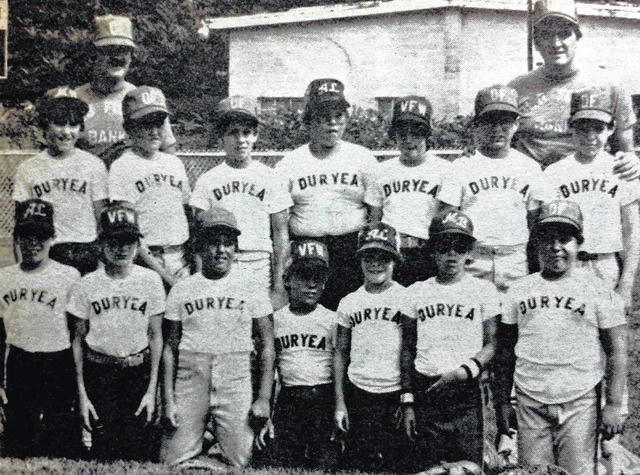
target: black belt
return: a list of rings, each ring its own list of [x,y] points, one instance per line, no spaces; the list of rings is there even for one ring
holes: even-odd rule
[[[102,353],[94,350],[87,346],[85,352],[87,360],[95,363],[122,368],[127,368],[140,366],[147,361],[150,354],[150,350],[148,347],[137,353],[123,357],[119,357]]]
[[[600,256],[599,254],[595,253],[589,253],[585,251],[579,251],[577,255],[578,260],[586,262],[589,261],[595,261],[599,260]]]

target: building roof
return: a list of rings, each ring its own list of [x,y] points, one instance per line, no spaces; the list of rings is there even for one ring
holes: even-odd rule
[[[527,11],[527,4],[526,0],[384,0],[382,1],[364,1],[355,3],[339,4],[297,8],[281,12],[267,13],[240,16],[211,18],[203,20],[202,27],[209,30],[231,30],[332,20],[412,13],[434,9],[449,8],[458,8],[507,11]],[[579,16],[589,16],[640,19],[640,8],[636,5],[621,2],[617,2],[615,6],[610,3],[578,3],[577,8]]]

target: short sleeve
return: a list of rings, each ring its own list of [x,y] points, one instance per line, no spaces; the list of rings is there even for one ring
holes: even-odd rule
[[[502,302],[501,296],[498,291],[493,284],[487,282],[486,289],[484,292],[485,298],[483,305],[483,314],[482,316],[483,322],[489,320],[494,317],[498,315],[502,314]]]
[[[605,329],[627,324],[625,308],[625,304],[623,300],[619,295],[612,291],[607,291],[598,294],[599,298],[596,307],[596,315],[599,329]]]
[[[70,291],[66,308],[66,311],[77,318],[85,319],[89,319],[90,314],[89,307],[89,301],[86,296],[86,280],[82,278],[74,284]]]
[[[501,323],[507,324],[514,325],[518,323],[517,319],[518,315],[518,305],[516,296],[514,292],[510,288],[502,300],[502,316]]]
[[[163,124],[161,132],[162,142],[161,146],[161,150],[166,150],[177,143],[177,141],[172,131],[169,120],[169,117],[167,116]]]
[[[614,87],[616,94],[616,106],[614,116],[616,124],[616,127],[622,130],[626,130],[635,124],[636,120],[635,114],[633,108],[631,97],[623,88],[619,86]]]
[[[23,163],[17,170],[14,177],[13,190],[13,200],[20,202],[24,201],[30,198],[30,190],[27,181],[25,177],[25,167]]]
[[[288,181],[277,173],[271,173],[270,188],[271,189],[270,198],[267,204],[267,210],[269,214],[274,214],[290,208],[293,204],[288,188]]]
[[[166,309],[166,295],[164,290],[164,286],[160,277],[157,273],[152,271],[149,275],[150,284],[149,301],[149,307],[148,315],[152,316],[164,313]]]
[[[122,157],[113,162],[108,175],[108,191],[110,200],[115,201],[125,201],[134,204],[139,200],[135,193],[136,189],[130,181],[131,170],[127,170],[127,161]]]
[[[369,172],[365,177],[365,189],[364,202],[369,205],[375,207],[383,207],[383,200],[384,196],[381,183],[380,182],[379,175],[382,171],[382,165],[376,168],[375,172]]]
[[[108,189],[108,175],[106,167],[103,161],[97,157],[95,157],[95,170],[93,178],[92,189],[92,201],[96,201],[105,200],[109,198]]]
[[[180,309],[181,305],[181,300],[180,283],[179,283],[171,289],[167,298],[166,301],[164,317],[167,320],[176,321],[180,321],[181,319]]]
[[[190,198],[190,205],[195,208],[203,210],[209,210],[212,206],[211,202],[208,196],[208,192],[205,181],[205,176],[201,176],[197,181],[193,191]]]
[[[630,204],[640,199],[640,183],[636,180],[629,182],[621,180],[619,185],[621,189],[620,204],[621,206],[625,206]]]
[[[265,288],[262,288],[253,292],[247,293],[247,306],[248,316],[255,319],[264,317],[273,313],[273,309],[268,292]]]
[[[178,164],[183,184],[182,189],[182,201],[184,205],[189,204],[191,194],[191,190],[188,177],[187,178],[186,170],[183,163],[181,159],[177,157],[174,158],[178,161]]]
[[[462,203],[463,188],[460,182],[460,178],[456,172],[458,167],[455,164],[451,167],[449,176],[444,176],[442,179],[441,185],[437,194],[436,198],[442,202],[455,207],[460,207]]]

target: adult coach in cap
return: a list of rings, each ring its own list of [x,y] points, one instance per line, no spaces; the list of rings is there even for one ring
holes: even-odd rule
[[[168,464],[219,469],[240,468],[247,466],[251,455],[254,432],[262,430],[270,415],[270,401],[273,381],[274,339],[271,316],[273,312],[266,288],[248,284],[244,274],[232,268],[240,233],[234,214],[222,208],[213,208],[198,214],[195,235],[195,245],[202,262],[202,270],[177,283],[169,293],[165,318],[166,336],[164,351],[164,392],[165,414],[169,429],[164,434],[160,458]],[[213,421],[216,438],[221,447],[222,461],[201,454],[205,429],[210,417]],[[258,378],[257,399],[253,398],[251,374],[251,354],[254,349],[254,341],[257,342]]]
[[[370,151],[362,147],[342,140],[347,124],[349,104],[344,96],[344,84],[338,80],[327,78],[313,80],[306,90],[303,120],[309,134],[309,143],[287,154],[277,166],[277,171],[289,178],[289,188],[293,202],[289,224],[292,241],[299,238],[319,238],[327,244],[332,260],[331,273],[324,293],[320,303],[332,310],[336,310],[339,300],[360,285],[361,275],[355,255],[358,231],[370,220],[378,222],[381,210],[367,205],[364,200],[368,172],[378,164]]]
[[[65,310],[70,288],[81,278],[77,269],[58,263],[48,257],[55,233],[53,208],[50,203],[37,199],[31,199],[17,204],[13,236],[22,256],[21,263],[0,269],[0,331],[1,335],[0,354],[7,355],[2,366],[3,373],[0,397],[5,406],[6,428],[4,435],[4,455],[12,457],[75,457],[80,443],[80,435],[73,412],[76,400],[72,352]]]
[[[131,459],[142,460],[153,460],[157,458],[158,441],[151,429],[150,423],[154,418],[159,367],[162,351],[162,318],[165,308],[165,292],[160,278],[154,271],[133,264],[141,236],[135,211],[127,206],[114,204],[104,210],[101,217],[100,245],[104,255],[104,264],[94,272],[83,277],[72,290],[67,309],[74,328],[73,349],[82,422],[85,428],[92,431],[93,446],[90,454],[95,458],[105,460]]]
[[[56,214],[55,224],[56,234],[50,257],[62,263],[77,268],[83,275],[94,270],[98,263],[98,253],[96,247],[98,217],[107,202],[107,173],[104,165],[96,156],[74,147],[83,128],[83,120],[88,109],[87,104],[78,98],[76,93],[66,85],[49,90],[37,104],[38,122],[46,141],[47,148],[19,165],[14,178],[13,199],[17,202],[38,198],[46,200],[54,206]]]
[[[571,94],[591,87],[615,83],[615,78],[603,77],[601,72],[595,72],[579,67],[576,57],[577,49],[582,33],[573,0],[537,0],[534,5],[533,22],[533,36],[535,46],[543,58],[544,65],[511,81],[509,85],[517,90],[522,117],[518,132],[514,139],[514,147],[537,161],[544,168],[572,153],[574,149],[568,124],[570,109]],[[614,116],[616,127],[614,137],[618,148],[625,152],[615,166],[614,171],[626,179],[636,178],[640,171],[640,162],[633,152],[633,134],[632,127],[636,120],[633,110],[630,96],[616,85],[616,102]]]
[[[429,152],[429,141],[432,129],[431,124],[432,106],[426,98],[417,96],[408,96],[395,101],[389,135],[394,138],[401,154],[399,158],[385,161],[372,172],[372,179],[365,191],[365,202],[375,208],[382,208],[382,221],[398,230],[400,247],[404,260],[395,270],[395,280],[403,286],[408,286],[419,280],[425,280],[435,274],[434,265],[428,254],[426,245],[429,237],[429,224],[440,208],[440,202],[436,197],[444,180],[452,174],[450,163]]]
[[[259,110],[257,99],[243,96],[232,96],[221,101],[218,106],[217,131],[226,156],[224,162],[201,176],[196,183],[190,201],[191,207],[201,210],[207,210],[213,207],[222,207],[234,213],[243,232],[238,238],[239,251],[236,255],[240,269],[247,271],[247,279],[255,280],[258,284],[273,291],[274,306],[281,308],[286,302],[283,278],[289,245],[288,218],[292,203],[285,179],[271,168],[252,158],[252,151],[258,138]],[[273,265],[273,280],[271,270]]]
[[[133,27],[130,19],[122,16],[107,15],[95,17],[93,48],[92,55],[93,64],[92,81],[76,89],[79,98],[89,105],[89,110],[85,120],[85,129],[78,143],[79,147],[92,153],[103,159],[107,167],[121,154],[125,147],[123,142],[126,138],[126,133],[123,127],[122,102],[126,94],[136,87],[132,84],[126,81],[125,77],[131,65],[133,53],[137,47],[133,37]],[[161,135],[161,150],[171,153],[175,151],[177,144],[172,132],[167,118],[162,124]]]

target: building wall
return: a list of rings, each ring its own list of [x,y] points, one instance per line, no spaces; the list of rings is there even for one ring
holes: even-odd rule
[[[376,107],[375,97],[396,97],[411,94],[426,95],[433,103],[436,117],[440,118],[472,113],[474,95],[478,89],[496,83],[504,83],[527,70],[526,29],[526,14],[522,12],[446,8],[413,13],[265,27],[231,31],[230,36],[230,57],[229,82],[230,94],[247,94],[265,97],[301,97],[310,80],[322,77],[335,77],[345,82],[348,99],[361,106]],[[579,45],[580,59],[613,78],[617,76],[630,92],[640,92],[640,61],[640,22],[635,20],[589,17],[582,20],[584,36]],[[533,62],[541,62],[537,53]]]

